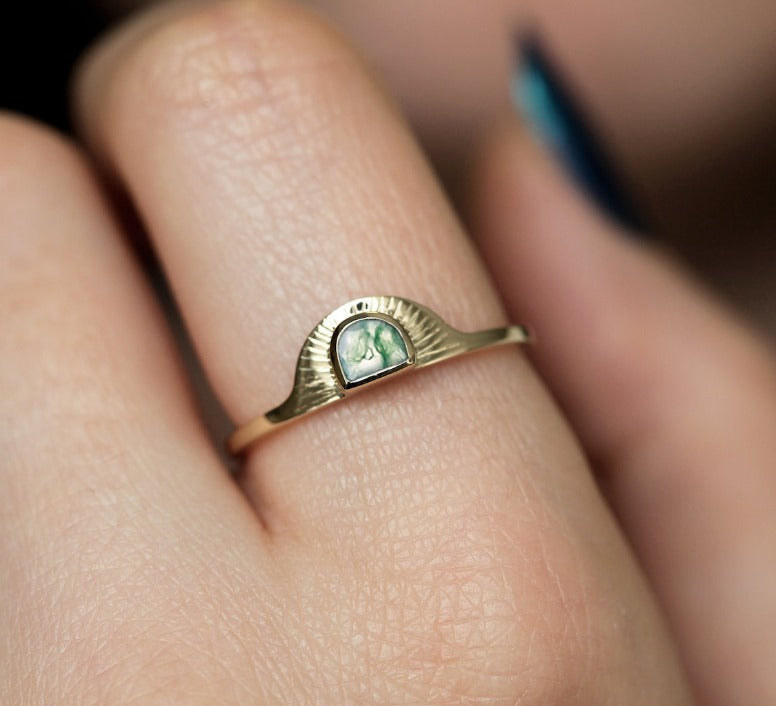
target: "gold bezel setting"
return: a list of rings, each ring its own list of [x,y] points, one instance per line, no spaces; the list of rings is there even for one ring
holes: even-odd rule
[[[414,365],[415,361],[415,350],[411,339],[400,323],[390,316],[379,312],[362,312],[353,315],[338,325],[333,334],[330,349],[330,354],[335,374],[341,386],[347,391],[368,384],[405,369]],[[405,360],[395,365],[385,367],[374,373],[354,380],[349,380],[342,368],[338,352],[338,345],[342,336],[348,328],[357,322],[371,319],[384,321],[393,327],[401,336],[407,356]]]

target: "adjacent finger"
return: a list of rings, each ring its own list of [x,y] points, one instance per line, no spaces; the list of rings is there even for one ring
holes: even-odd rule
[[[776,374],[772,357],[739,322],[673,268],[595,213],[532,141],[513,125],[495,136],[483,160],[476,188],[475,222],[480,243],[513,316],[541,322],[542,339],[534,358],[579,432],[591,457],[599,463],[611,500],[670,617],[702,704],[726,705],[776,703],[776,472]]]
[[[322,661],[339,654],[346,695],[328,699],[362,701],[365,670],[384,688],[375,699],[430,703],[455,697],[552,703],[582,692],[588,700],[637,703],[646,693],[664,703],[682,702],[682,684],[652,602],[590,479],[580,454],[544,391],[516,351],[502,349],[455,361],[443,367],[392,382],[302,421],[258,445],[249,458],[245,484],[273,532],[276,555],[293,567],[302,620],[329,639]],[[349,51],[324,27],[289,4],[229,2],[162,21],[139,37],[130,29],[92,59],[81,87],[81,109],[90,139],[125,180],[151,232],[213,385],[239,423],[279,403],[288,392],[299,346],[318,319],[346,300],[369,293],[397,293],[427,304],[463,330],[502,324],[504,316],[486,275],[402,123]],[[600,667],[608,676],[591,680],[582,675]]]
[[[262,572],[265,555],[256,518],[219,464],[201,428],[162,316],[119,233],[84,159],[64,140],[19,119],[0,117],[0,391],[0,587],[0,680],[5,703],[128,703],[170,687],[185,702],[191,694],[216,696],[225,669],[250,672],[260,648],[256,635],[268,636],[253,606],[239,612],[228,595],[242,589],[260,595],[265,606],[272,603]],[[202,644],[218,645],[223,662],[206,661]],[[185,683],[171,680],[171,674],[191,673]]]

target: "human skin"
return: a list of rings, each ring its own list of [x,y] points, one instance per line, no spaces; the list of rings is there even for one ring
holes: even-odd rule
[[[690,704],[690,685],[706,704],[767,703],[774,699],[774,548],[776,380],[766,347],[644,248],[628,242],[581,199],[512,120],[493,134],[477,172],[470,217],[484,260],[460,226],[405,124],[354,54],[325,25],[294,7],[264,0],[156,10],[137,19],[88,59],[80,78],[78,108],[88,149],[130,193],[153,241],[213,387],[231,418],[241,423],[275,405],[287,393],[299,345],[319,318],[342,302],[365,293],[394,292],[425,303],[464,331],[501,325],[508,317],[533,325],[540,337],[530,364],[518,350],[491,350],[390,382],[276,433],[251,450],[237,479],[225,473],[199,419],[186,375],[159,306],[133,258],[93,169],[79,149],[16,117],[2,119],[0,286],[0,471],[8,500],[0,506],[1,668],[3,703],[321,703]],[[615,511],[604,500],[585,457],[595,458]]]
[[[508,100],[504,89],[511,66],[512,54],[508,39],[512,32],[535,32],[587,113],[638,205],[653,237],[680,253],[704,278],[776,340],[776,309],[770,303],[776,268],[771,246],[776,217],[773,196],[776,166],[776,43],[776,17],[771,0],[693,3],[668,0],[502,0],[474,3],[464,0],[428,0],[418,3],[391,3],[378,0],[300,0],[343,30],[395,96],[449,190],[460,197],[475,151]],[[101,4],[118,12],[145,3],[135,0],[102,0]]]
[[[699,273],[776,340],[776,309],[772,305],[772,283],[776,275],[772,244],[776,220],[773,192],[776,187],[776,42],[776,14],[771,0],[693,3],[670,0],[499,0],[475,3],[464,0],[434,0],[418,3],[389,3],[378,0],[302,0],[344,30],[392,90],[453,193],[458,195],[470,168],[473,154],[507,101],[504,86],[513,67],[509,33],[534,32],[595,127],[599,139],[614,158],[619,173],[638,205],[653,237],[680,253]]]

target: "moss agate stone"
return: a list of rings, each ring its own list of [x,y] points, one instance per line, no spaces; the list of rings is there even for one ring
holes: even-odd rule
[[[405,342],[396,326],[385,320],[376,318],[361,318],[353,321],[345,326],[339,334],[336,343],[336,356],[343,378],[348,385],[355,385],[405,366],[409,361],[409,356]]]

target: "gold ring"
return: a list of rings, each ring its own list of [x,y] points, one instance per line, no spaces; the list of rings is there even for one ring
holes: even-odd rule
[[[456,330],[427,308],[410,300],[394,296],[369,296],[351,301],[337,308],[320,322],[307,337],[298,359],[293,389],[286,401],[276,408],[236,429],[226,443],[231,454],[240,454],[265,434],[300,417],[339,401],[357,391],[389,376],[415,368],[425,367],[462,354],[485,348],[512,343],[523,344],[532,342],[532,335],[526,327],[514,325],[470,333]]]

